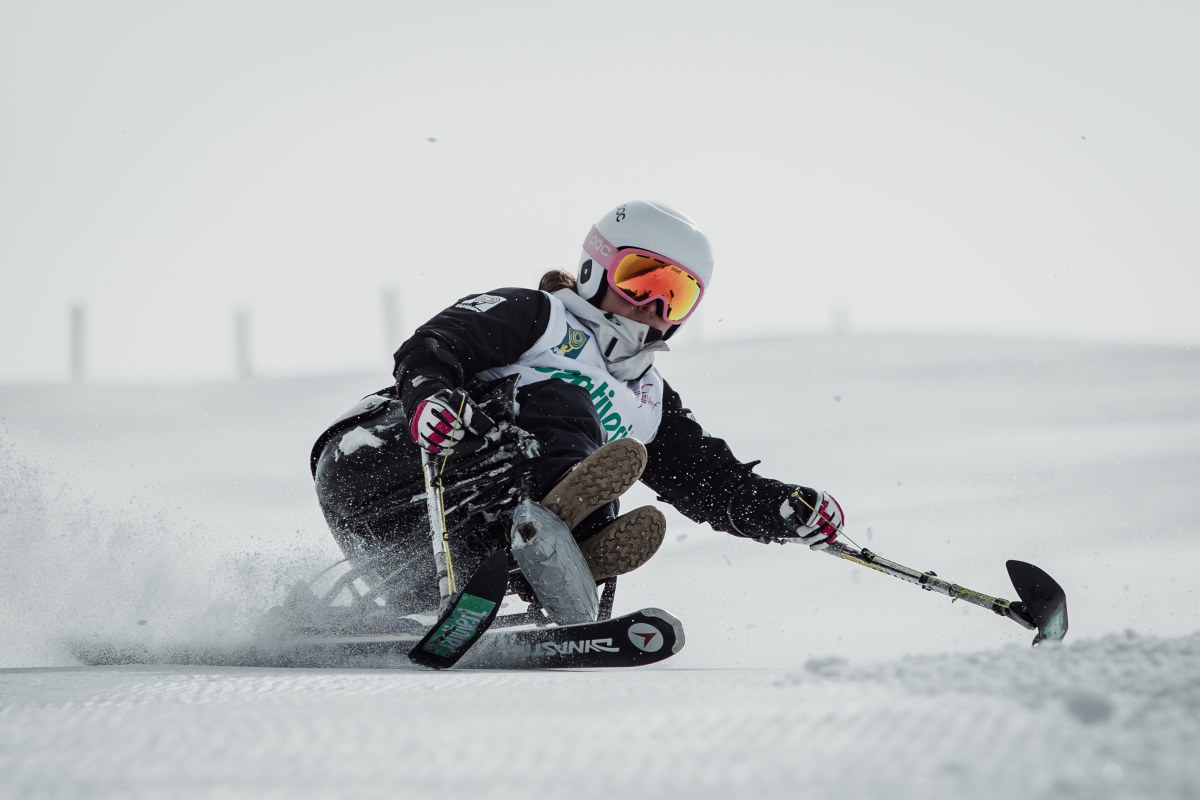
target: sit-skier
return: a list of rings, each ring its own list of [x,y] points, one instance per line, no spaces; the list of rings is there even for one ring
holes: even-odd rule
[[[821,550],[833,542],[844,521],[841,507],[828,493],[759,476],[733,455],[725,440],[708,435],[654,365],[655,356],[697,309],[713,274],[713,258],[708,239],[686,215],[659,203],[634,201],[611,210],[588,231],[575,276],[556,269],[544,275],[539,289],[502,288],[463,298],[419,327],[395,354],[395,385],[367,399],[324,433],[313,450],[313,467],[319,501],[335,538],[348,556],[384,557],[390,571],[388,601],[408,613],[436,611],[440,599],[425,504],[414,502],[414,487],[422,487],[421,449],[437,456],[450,487],[458,478],[493,483],[484,494],[497,500],[488,508],[449,508],[456,566],[465,574],[508,537],[515,485],[556,514],[573,534],[596,582],[637,569],[656,552],[665,535],[665,517],[649,505],[619,515],[617,499],[639,479],[685,516],[720,531],[764,542],[797,541]],[[478,466],[456,474],[456,461],[481,439],[477,402],[482,389],[506,378],[516,387],[513,424],[537,440],[536,452],[519,469],[493,474]],[[746,425],[762,424],[754,407],[747,406]]]

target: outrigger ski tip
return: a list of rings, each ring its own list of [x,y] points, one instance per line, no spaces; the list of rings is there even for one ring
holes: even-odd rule
[[[1019,597],[1022,609],[1038,632],[1033,641],[1035,648],[1043,641],[1062,641],[1068,629],[1068,619],[1065,593],[1061,586],[1043,570],[1032,564],[1017,560],[1008,560],[1006,565],[1010,578]]]

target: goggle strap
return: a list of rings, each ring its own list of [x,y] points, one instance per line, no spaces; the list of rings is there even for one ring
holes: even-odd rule
[[[607,271],[615,267],[619,261],[618,254],[618,248],[603,236],[595,226],[593,226],[584,242],[584,251],[597,263]]]

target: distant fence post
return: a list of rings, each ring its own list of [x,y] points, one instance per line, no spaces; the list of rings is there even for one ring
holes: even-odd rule
[[[401,329],[401,317],[399,307],[399,298],[397,290],[393,287],[384,287],[381,291],[381,296],[385,345],[389,354],[393,353],[398,348],[402,341],[403,333]]]
[[[833,308],[831,312],[831,326],[833,335],[838,336],[845,336],[849,334],[850,330],[850,310],[848,305],[844,303],[837,303]]]
[[[71,307],[69,317],[70,379],[73,384],[82,384],[86,378],[86,315],[84,306],[77,304]]]
[[[253,374],[251,359],[251,350],[250,313],[248,309],[242,308],[234,308],[234,328],[235,362],[236,377],[240,380],[250,379]]]

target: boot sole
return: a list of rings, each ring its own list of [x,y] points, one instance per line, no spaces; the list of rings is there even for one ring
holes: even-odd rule
[[[652,506],[643,506],[619,517],[595,535],[580,543],[580,548],[596,581],[628,573],[646,563],[660,547],[665,537],[666,523],[664,515]]]
[[[594,452],[576,466],[546,495],[540,504],[553,512],[572,530],[584,519],[602,506],[617,499],[639,479],[647,463],[647,451],[639,440],[627,438],[610,442]]]

